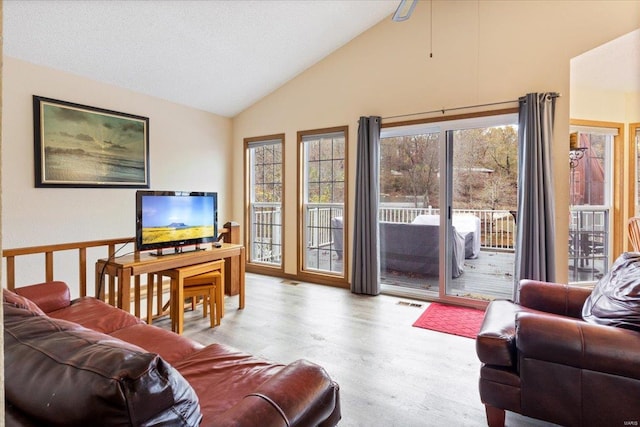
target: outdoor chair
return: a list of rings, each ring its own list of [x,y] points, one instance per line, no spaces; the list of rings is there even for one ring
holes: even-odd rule
[[[628,222],[628,228],[629,238],[631,242],[634,251],[640,252],[640,217],[631,217]]]

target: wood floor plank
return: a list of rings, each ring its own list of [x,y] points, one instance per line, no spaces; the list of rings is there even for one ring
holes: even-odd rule
[[[343,418],[339,427],[486,426],[485,412],[478,395],[479,362],[475,352],[475,340],[412,327],[428,303],[383,295],[375,297],[355,295],[344,289],[305,283],[290,285],[281,279],[247,273],[246,288],[246,309],[237,311],[237,297],[227,297],[225,315],[220,326],[210,329],[208,319],[202,319],[201,309],[185,314],[185,335],[205,344],[219,342],[274,361],[285,363],[304,358],[323,366],[340,387]],[[553,425],[514,414],[507,413],[507,425],[516,427],[549,426]],[[170,323],[167,318],[154,321],[155,325],[170,329]],[[399,303],[404,301],[422,305],[418,307]]]

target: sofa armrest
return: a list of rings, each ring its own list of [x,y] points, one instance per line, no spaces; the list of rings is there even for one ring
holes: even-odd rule
[[[48,313],[67,307],[71,304],[70,292],[66,283],[61,281],[51,281],[13,289],[15,293],[28,299],[35,303],[43,312]]]
[[[637,362],[640,355],[640,333],[635,331],[621,328],[591,324],[584,321],[542,314],[530,313],[518,313],[516,319],[516,344],[520,358],[535,359],[582,369],[640,379],[640,366]]]
[[[303,360],[298,360],[286,366],[276,375],[264,383],[227,411],[216,418],[216,426],[231,426],[258,425],[266,427],[300,427],[313,425],[326,426],[332,426],[337,424],[341,417],[340,412],[338,392],[338,385],[332,381],[324,369],[310,362]]]
[[[524,279],[520,281],[519,288],[519,302],[522,306],[545,312],[581,319],[582,308],[586,299],[591,293],[591,289],[587,288],[557,283],[545,282]]]

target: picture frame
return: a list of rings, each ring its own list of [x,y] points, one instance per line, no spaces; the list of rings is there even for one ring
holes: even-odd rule
[[[116,188],[149,188],[149,118],[33,95],[34,133],[35,187]]]

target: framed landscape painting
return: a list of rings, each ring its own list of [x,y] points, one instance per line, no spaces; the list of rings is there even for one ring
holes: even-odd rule
[[[33,95],[34,122],[35,187],[92,187],[149,188],[149,118],[147,118]]]

